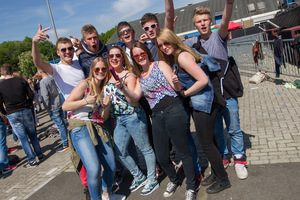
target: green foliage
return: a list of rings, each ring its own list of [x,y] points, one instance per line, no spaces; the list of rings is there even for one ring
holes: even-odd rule
[[[117,28],[117,26],[115,26],[115,27],[109,30],[105,33],[101,33],[99,36],[101,41],[103,42],[101,43],[108,44],[109,41],[112,36],[116,30]]]
[[[33,60],[31,55],[31,51],[24,51],[26,52],[22,52],[18,57],[19,59],[19,63],[18,63],[20,70],[24,76],[31,77],[36,73],[36,66],[34,66]]]
[[[30,51],[31,53],[32,43],[32,38],[27,37],[22,41],[7,41],[0,44],[0,65],[6,63],[10,64],[13,68],[14,71],[19,71],[20,67],[17,65],[20,63],[19,56],[24,52]],[[56,53],[56,47],[49,41],[45,41],[38,44],[42,55],[46,55],[44,57],[46,61],[55,59],[59,58]]]

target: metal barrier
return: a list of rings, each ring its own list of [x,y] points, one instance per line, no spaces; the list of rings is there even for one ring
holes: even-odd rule
[[[267,40],[267,37],[265,33],[256,34],[233,39],[228,42],[228,55],[234,57],[239,67],[239,68],[252,71],[259,71],[259,70],[267,72],[275,72],[275,68],[273,46],[273,40]],[[282,74],[296,76],[300,76],[299,66],[297,66],[296,53],[293,47],[294,39],[283,39],[283,45],[284,63],[280,69]],[[252,48],[256,41],[258,41],[261,43],[262,55],[263,53],[262,59],[258,59],[258,65],[255,64],[253,57]]]

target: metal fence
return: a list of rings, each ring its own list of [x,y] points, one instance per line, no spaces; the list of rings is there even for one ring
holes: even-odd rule
[[[273,46],[273,40],[268,40],[265,33],[261,33],[252,35],[246,36],[233,39],[228,43],[228,55],[233,56],[238,64],[239,68],[252,71],[258,71],[260,70],[266,72],[275,72],[275,68]],[[280,69],[282,74],[294,76],[300,76],[299,66],[297,66],[296,53],[295,49],[293,47],[294,39],[283,39],[283,45],[284,63]],[[253,57],[252,48],[256,41],[258,41],[261,43],[262,55],[263,53],[262,59],[258,59],[258,65],[255,64]]]

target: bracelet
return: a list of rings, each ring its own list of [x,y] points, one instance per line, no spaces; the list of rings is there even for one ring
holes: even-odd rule
[[[88,102],[85,98],[84,100],[86,101],[86,106],[88,103]]]

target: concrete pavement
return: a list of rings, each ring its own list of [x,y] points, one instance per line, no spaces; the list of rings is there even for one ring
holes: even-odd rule
[[[247,200],[254,199],[299,199],[300,155],[300,89],[287,89],[283,86],[285,82],[292,82],[298,77],[282,76],[278,79],[274,79],[275,74],[270,74],[270,79],[259,84],[250,84],[248,80],[255,73],[242,70],[241,75],[244,86],[244,96],[239,99],[241,128],[244,134],[245,147],[248,163],[249,178],[242,181],[237,179],[232,164],[227,171],[232,184],[232,188],[215,195],[208,195],[205,191],[206,187],[202,187],[198,194],[197,199],[243,199]],[[61,143],[59,138],[47,138],[39,142],[47,158],[37,167],[32,169],[26,169],[22,167],[26,162],[25,154],[19,145],[12,140],[12,134],[7,137],[8,147],[16,147],[20,150],[15,153],[21,158],[18,168],[11,173],[4,175],[0,174],[0,199],[7,200],[44,199],[85,199],[80,181],[73,169],[69,157],[69,152],[56,153],[56,149]],[[134,193],[130,194],[127,189],[132,179],[130,175],[126,174],[125,181],[116,193],[126,194],[129,199],[163,199],[162,194],[169,179],[164,177],[160,178],[160,188],[151,195],[144,197],[140,196],[138,191]],[[38,127],[39,135],[49,127],[52,123],[47,113],[44,111],[38,114],[41,126]],[[180,199],[184,199],[185,185],[184,183],[171,198],[175,200]],[[199,153],[201,159],[201,166],[207,167],[207,163],[200,148]],[[206,175],[209,170],[205,170]],[[192,132],[194,128],[192,124]]]

